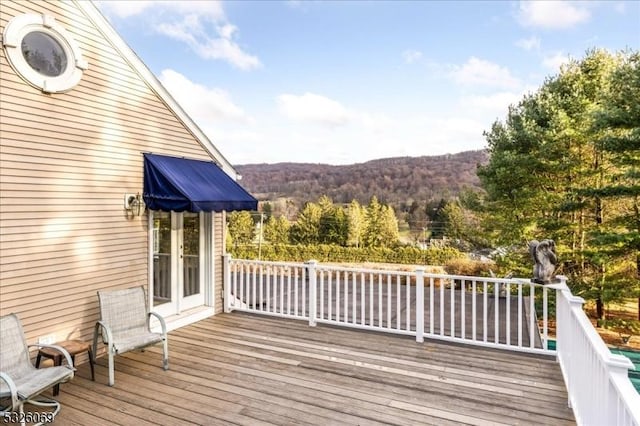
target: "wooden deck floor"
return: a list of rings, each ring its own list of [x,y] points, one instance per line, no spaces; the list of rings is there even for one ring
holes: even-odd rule
[[[116,382],[114,387],[106,386],[106,359],[100,358],[96,367],[96,382],[90,382],[88,364],[80,365],[73,382],[62,385],[58,398],[63,407],[54,424],[59,425],[227,425],[232,424],[255,425],[269,424],[362,425],[377,424],[422,425],[575,424],[559,369],[553,358],[429,341],[419,345],[412,338],[324,326],[310,327],[304,322],[236,313],[216,316],[170,333],[170,372],[161,369],[161,348],[155,347],[142,352],[128,353],[116,358]]]

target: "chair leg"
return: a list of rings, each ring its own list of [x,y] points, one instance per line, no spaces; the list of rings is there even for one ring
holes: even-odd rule
[[[93,355],[93,351],[90,349],[89,348],[88,354],[90,367],[91,373],[91,380],[94,381],[95,381],[95,377],[94,368],[95,357]]]
[[[109,347],[108,354],[108,359],[109,379],[109,386],[113,386],[114,384],[114,357],[113,350]]]
[[[168,340],[165,338],[163,342],[163,369],[166,370],[164,371],[169,370],[168,350]]]

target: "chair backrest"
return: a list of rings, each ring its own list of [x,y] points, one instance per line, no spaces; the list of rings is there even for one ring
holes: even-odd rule
[[[130,333],[143,330],[148,331],[147,316],[147,308],[144,287],[139,286],[133,288],[110,291],[98,291],[101,319],[111,330],[116,340],[118,335]]]
[[[7,373],[9,376],[15,379],[23,376],[34,368],[31,363],[26,339],[19,319],[16,314],[11,314],[0,317],[0,371]]]

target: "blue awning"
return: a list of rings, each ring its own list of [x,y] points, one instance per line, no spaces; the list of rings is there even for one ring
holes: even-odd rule
[[[228,175],[218,166],[212,162],[186,159],[152,154],[144,154],[144,184],[143,195],[144,201],[150,210],[199,212],[249,210],[257,210],[258,201]]]

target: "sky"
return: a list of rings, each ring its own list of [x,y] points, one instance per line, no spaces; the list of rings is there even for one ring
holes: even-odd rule
[[[360,163],[378,158],[445,154],[487,148],[483,134],[497,120],[505,120],[509,104],[517,104],[525,94],[535,92],[546,79],[558,73],[563,62],[581,59],[589,49],[603,48],[615,53],[627,49],[640,50],[640,1],[363,1],[124,1],[104,0],[96,3],[117,31],[215,145],[232,164],[294,162],[340,164]]]

